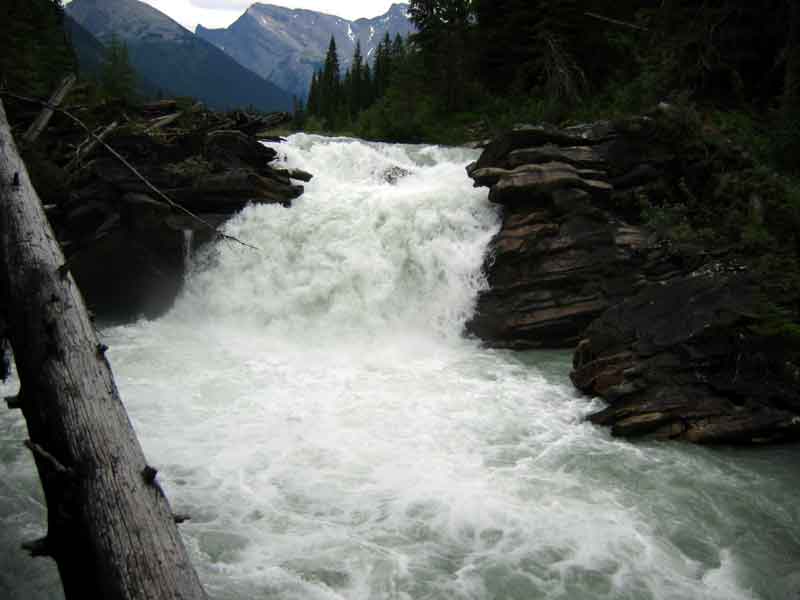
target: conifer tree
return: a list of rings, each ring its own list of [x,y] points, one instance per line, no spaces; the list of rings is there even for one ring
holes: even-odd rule
[[[374,102],[376,98],[375,85],[372,73],[372,70],[368,62],[364,64],[362,78],[362,102],[359,111],[369,108]]]
[[[101,76],[101,86],[105,94],[111,99],[128,103],[134,100],[136,85],[136,73],[130,62],[127,47],[116,35],[112,35],[106,50],[105,64]]]
[[[306,112],[310,116],[318,117],[321,115],[320,98],[320,79],[321,75],[319,71],[315,69],[311,82],[307,102]]]
[[[426,71],[437,93],[444,101],[444,108],[451,110],[462,108],[465,97],[465,86],[470,77],[472,45],[470,41],[474,19],[472,0],[410,0],[409,13],[418,30],[411,38],[421,49]]]
[[[341,125],[346,121],[350,121],[353,114],[357,113],[357,109],[353,104],[353,99],[351,93],[353,85],[353,78],[351,69],[347,68],[341,82],[340,95],[340,101],[337,106],[336,115],[337,122]]]
[[[375,94],[377,98],[383,97],[389,85],[391,68],[391,54],[392,42],[388,32],[387,32],[382,42],[378,44],[376,50],[374,72],[374,78]]]
[[[363,62],[360,41],[357,41],[349,73],[349,80],[344,87],[348,92],[348,103],[351,117],[355,118],[364,107]]]
[[[333,127],[338,113],[341,101],[341,82],[340,65],[335,40],[332,35],[326,57],[322,74],[320,86],[321,109],[320,116],[326,120],[329,127]]]
[[[392,44],[390,55],[390,61],[398,61],[396,62],[402,61],[405,57],[406,45],[401,35],[397,33]]]

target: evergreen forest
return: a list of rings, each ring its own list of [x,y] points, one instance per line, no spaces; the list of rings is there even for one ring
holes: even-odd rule
[[[351,133],[363,137],[396,141],[430,141],[461,142],[474,136],[487,137],[517,122],[569,123],[647,111],[662,101],[693,107],[722,129],[732,129],[784,168],[797,169],[800,140],[800,49],[798,45],[800,10],[792,0],[767,0],[757,3],[740,0],[642,0],[638,1],[568,0],[411,0],[409,12],[418,31],[407,40],[385,38],[375,55],[366,60],[357,47],[350,68],[342,72],[333,39],[324,64],[312,81],[304,116],[308,129]]]

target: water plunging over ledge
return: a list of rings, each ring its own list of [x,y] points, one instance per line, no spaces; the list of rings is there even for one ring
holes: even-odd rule
[[[498,212],[465,176],[464,165],[476,156],[469,150],[385,145],[298,135],[276,148],[286,154],[288,164],[317,174],[294,207],[252,206],[228,225],[228,232],[260,248],[259,253],[224,241],[195,254],[184,294],[164,319],[105,330],[103,335],[122,395],[150,462],[155,465],[175,511],[193,517],[181,527],[197,568],[213,599],[415,599],[788,599],[800,594],[800,506],[797,502],[800,450],[788,447],[746,451],[714,450],[675,444],[629,444],[581,421],[596,405],[576,395],[566,377],[570,356],[565,353],[512,353],[487,350],[460,335],[482,285],[481,266],[486,246],[498,227]],[[46,518],[33,464],[21,442],[26,436],[20,414],[0,410],[0,598],[25,599],[61,598],[56,571],[48,561],[28,559],[17,546],[42,534]],[[4,396],[13,392],[13,382],[1,387]]]

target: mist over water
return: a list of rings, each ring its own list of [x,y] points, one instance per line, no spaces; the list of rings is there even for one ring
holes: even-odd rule
[[[513,353],[488,350],[461,335],[484,281],[480,270],[488,243],[500,224],[484,190],[473,189],[463,167],[477,155],[468,150],[371,144],[297,134],[278,147],[289,164],[317,175],[293,207],[252,206],[230,223],[227,232],[260,248],[257,252],[224,241],[198,252],[181,298],[166,317],[102,332],[120,389],[141,441],[176,511],[193,517],[181,527],[196,566],[212,597],[220,599],[476,600],[591,599],[791,599],[800,598],[800,450],[713,450],[674,444],[629,444],[582,421],[597,405],[575,394],[568,380],[569,353]],[[60,598],[57,575],[48,562],[27,559],[17,545],[44,532],[45,514],[32,462],[21,446],[25,428],[18,414],[2,411],[0,418],[0,598]],[[385,175],[408,172],[392,185]],[[0,389],[5,396],[13,391],[13,381]]]

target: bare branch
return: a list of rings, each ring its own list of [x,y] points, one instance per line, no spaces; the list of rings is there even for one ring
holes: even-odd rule
[[[610,23],[618,25],[645,32],[649,31],[649,29],[632,23],[611,18],[605,16],[590,12],[585,12],[584,15],[589,17]]]
[[[260,251],[260,249],[237,238],[220,232],[217,228],[176,202],[172,200],[139,172],[135,167],[91,130],[83,121],[68,111],[42,100],[16,94],[6,90],[0,90],[0,94],[22,101],[38,104],[49,108],[66,116],[86,131],[88,135],[104,148],[127,168],[152,191],[174,209],[185,214],[214,232],[219,238],[234,242],[254,250]]]
[[[64,170],[69,173],[79,165],[82,159],[90,154],[98,144],[102,141],[118,126],[118,122],[114,121],[99,134],[96,136],[90,136],[79,146],[76,152],[76,156],[65,166]]]

